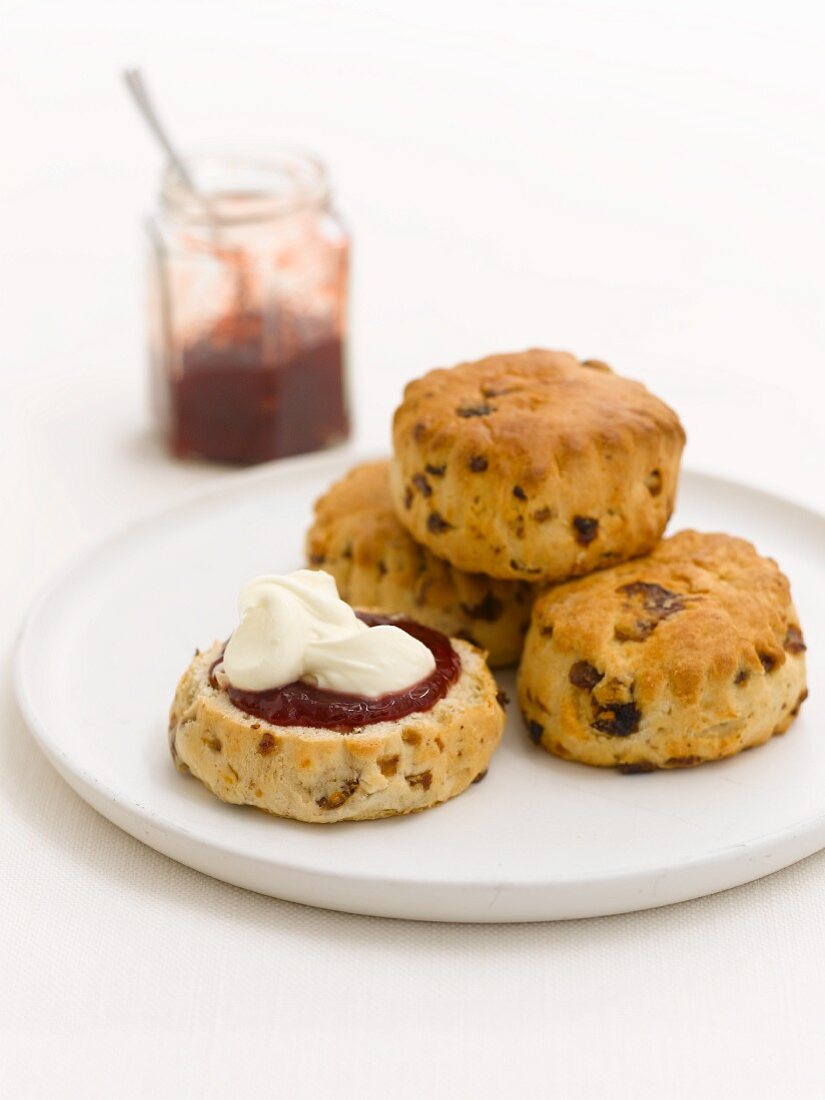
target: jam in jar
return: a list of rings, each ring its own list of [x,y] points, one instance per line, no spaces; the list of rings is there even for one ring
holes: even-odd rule
[[[305,154],[283,151],[259,156],[193,156],[187,161],[198,188],[198,197],[186,189],[173,167],[167,171],[162,188],[160,213],[150,221],[150,347],[155,412],[172,453],[244,465],[317,450],[346,440],[349,430],[346,384],[346,312],[349,240],[331,205],[326,173],[318,161]]]

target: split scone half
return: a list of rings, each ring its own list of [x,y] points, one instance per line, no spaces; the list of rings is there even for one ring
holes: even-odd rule
[[[662,535],[674,506],[685,435],[676,413],[637,382],[618,376],[605,363],[579,360],[571,354],[537,349],[520,353],[498,355],[431,372],[407,386],[393,422],[392,493],[398,517],[416,541],[458,569],[510,581],[554,582],[603,568],[650,551]]]
[[[395,515],[390,490],[388,460],[360,464],[330,488],[315,504],[315,518],[307,536],[307,556],[311,568],[322,568],[335,578],[340,596],[353,606],[380,608],[387,612],[404,614],[445,634],[466,639],[486,650],[491,667],[510,666],[518,661],[529,624],[535,586],[522,581],[498,581],[481,574],[460,572],[416,542]]]
[[[722,534],[705,534],[687,530],[661,542],[649,556],[550,589],[537,600],[519,671],[518,697],[532,741],[558,756],[596,766],[617,766],[627,771],[685,767],[729,756],[787,730],[807,695],[804,642],[788,581],[773,560],[761,557],[749,542]]]
[[[223,645],[219,641],[196,655],[179,683],[170,715],[169,736],[173,759],[181,772],[190,772],[223,802],[251,805],[278,816],[316,823],[374,819],[420,811],[458,795],[485,774],[506,722],[502,698],[480,650],[463,640],[450,639],[461,665],[458,677],[432,708],[392,721],[378,722],[345,732],[322,727],[274,725],[235,706],[213,667],[220,661]]]

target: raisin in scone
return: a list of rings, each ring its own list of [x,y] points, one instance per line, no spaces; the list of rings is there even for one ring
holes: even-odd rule
[[[414,539],[457,568],[502,579],[556,581],[595,570],[650,551],[663,532],[674,505],[684,432],[676,414],[640,384],[617,376],[603,362],[580,361],[568,353],[536,350],[499,356],[434,371],[409,384],[394,417],[392,491],[397,514]]]
[[[172,756],[179,770],[192,773],[223,802],[252,805],[278,816],[316,823],[374,819],[423,810],[454,797],[483,776],[501,736],[505,719],[501,698],[481,652],[465,641],[451,640],[460,661],[460,674],[448,691],[431,709],[415,712],[399,720],[380,722],[343,732],[316,726],[275,725],[232,704],[224,677],[212,669],[221,658],[223,643],[216,642],[207,650],[197,654],[180,681],[170,714],[169,737]]]
[[[807,693],[803,638],[787,580],[773,560],[761,557],[749,542],[721,534],[704,534],[688,530],[661,542],[649,556],[550,589],[536,601],[518,677],[519,700],[531,739],[558,756],[598,766],[620,766],[628,772],[691,766],[724,757],[762,743],[789,727]]]
[[[311,567],[324,569],[335,577],[341,597],[352,605],[405,614],[443,633],[471,641],[488,651],[488,662],[496,668],[517,662],[529,623],[535,587],[522,581],[497,581],[482,575],[460,572],[416,543],[396,517],[389,489],[389,461],[377,461],[357,466],[325,493],[315,504],[315,518],[307,536],[307,557]]]

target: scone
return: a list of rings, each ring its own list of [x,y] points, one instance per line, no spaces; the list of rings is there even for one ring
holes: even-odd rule
[[[517,662],[528,626],[535,587],[525,582],[496,581],[482,575],[461,572],[417,544],[396,517],[389,489],[389,461],[360,464],[334,485],[315,503],[315,518],[307,537],[307,555],[310,566],[328,571],[335,577],[341,597],[352,605],[405,614],[448,635],[466,639],[487,650],[489,663],[495,668]]]
[[[179,770],[190,772],[224,802],[251,805],[276,815],[306,822],[331,822],[374,819],[423,810],[454,797],[483,776],[501,736],[505,720],[501,696],[480,651],[465,641],[451,640],[461,664],[459,677],[432,709],[413,713],[398,721],[379,722],[347,733],[321,727],[274,725],[235,706],[211,670],[221,656],[222,643],[216,642],[207,650],[197,654],[180,681],[170,715],[169,734],[172,756]]]
[[[807,693],[803,638],[787,580],[773,561],[760,556],[749,542],[722,534],[704,534],[688,530],[660,543],[649,556],[550,589],[536,601],[518,677],[519,700],[532,740],[559,756],[597,766],[618,766],[629,772],[690,766],[724,757],[762,743],[789,727]]]
[[[567,353],[536,350],[492,357],[432,372],[409,384],[394,417],[392,491],[397,514],[414,539],[457,568],[502,579],[555,581],[583,574],[650,551],[662,534],[674,505],[684,433],[676,414],[640,384],[617,376],[603,363],[579,360]]]

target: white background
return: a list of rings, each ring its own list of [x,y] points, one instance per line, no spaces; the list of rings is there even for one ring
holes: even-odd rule
[[[825,854],[743,889],[662,911],[560,925],[481,927],[415,925],[318,912],[244,893],[181,868],[120,833],[71,794],[32,745],[12,700],[9,656],[24,607],[56,567],[123,522],[228,474],[207,466],[172,464],[153,439],[145,413],[140,215],[152,206],[161,162],[117,81],[123,65],[141,63],[181,144],[295,140],[324,154],[355,241],[352,351],[359,442],[382,448],[403,381],[427,368],[489,352],[542,344],[601,358],[647,383],[679,409],[689,433],[687,464],[740,478],[823,508],[825,337],[825,18],[821,3],[774,2],[397,3],[3,2],[2,14],[0,225],[0,461],[4,522],[0,556],[4,671],[0,762],[0,1039],[5,1096],[288,1096],[821,1097],[825,1092]]]

